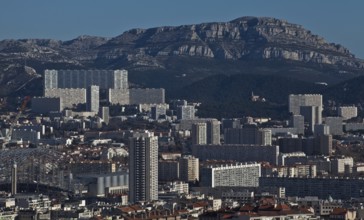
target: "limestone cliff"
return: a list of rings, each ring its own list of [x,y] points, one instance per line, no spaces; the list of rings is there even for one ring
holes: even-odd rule
[[[0,41],[0,85],[7,85],[11,79],[15,78],[14,74],[27,74],[23,71],[14,72],[13,66],[26,65],[34,68],[39,75],[47,68],[123,68],[140,71],[159,70],[168,71],[174,68],[170,60],[183,59],[183,66],[189,69],[188,74],[202,74],[206,72],[212,72],[212,68],[220,68],[216,65],[210,68],[208,63],[197,71],[193,70],[196,62],[248,62],[272,63],[277,62],[281,63],[292,62],[302,67],[312,68],[312,65],[324,65],[331,70],[319,69],[324,74],[334,69],[338,75],[334,76],[340,81],[341,73],[346,73],[354,75],[362,74],[364,70],[364,62],[357,58],[341,45],[326,42],[323,38],[312,33],[299,25],[290,23],[286,21],[273,18],[242,17],[228,22],[218,22],[170,27],[159,27],[147,29],[133,29],[111,39],[100,37],[82,36],[70,41],[44,40],[35,39],[13,40],[6,40]],[[226,73],[239,71],[223,69]],[[9,87],[10,91],[20,85]]]

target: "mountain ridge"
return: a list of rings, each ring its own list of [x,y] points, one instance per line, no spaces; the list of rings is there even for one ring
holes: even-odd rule
[[[173,84],[176,90],[214,74],[277,74],[293,78],[304,78],[308,81],[328,81],[335,84],[364,74],[364,61],[356,58],[349,50],[339,44],[327,43],[322,37],[313,34],[300,25],[290,23],[284,20],[266,17],[249,17],[238,18],[227,22],[214,22],[186,25],[157,27],[145,29],[132,29],[112,38],[99,37],[83,35],[71,40],[63,41],[48,39],[36,39],[4,40],[0,41],[0,84],[3,88],[0,95],[5,96],[12,93],[29,80],[32,76],[17,68],[12,67],[23,64],[33,68],[39,74],[43,74],[44,69],[109,69],[124,68],[128,70],[133,84],[141,83],[146,86],[159,86],[174,89],[166,84],[176,80],[185,82],[178,86],[178,81]],[[169,80],[160,80],[164,83],[157,83],[150,72],[159,77],[165,77]],[[19,78],[19,82],[9,83],[13,78]]]

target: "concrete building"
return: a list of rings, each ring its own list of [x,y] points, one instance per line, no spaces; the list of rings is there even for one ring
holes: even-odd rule
[[[161,181],[175,181],[180,179],[180,172],[179,161],[175,160],[159,160],[158,165],[158,180]]]
[[[17,166],[16,162],[14,162],[11,170],[11,193],[13,196],[17,194],[17,183],[18,179],[17,172]]]
[[[291,118],[290,119],[289,123],[290,127],[296,128],[297,130],[297,134],[304,134],[304,128],[305,130],[304,121],[304,116],[300,115],[293,115],[289,117]]]
[[[199,158],[201,160],[234,160],[240,162],[264,162],[262,161],[268,162],[272,164],[278,164],[279,146],[275,146],[267,145],[269,146],[255,145],[245,145],[229,144],[227,145],[196,145],[192,146],[192,155]]]
[[[331,155],[332,153],[332,135],[320,135],[316,137],[315,138],[315,145],[314,154],[317,155]]]
[[[315,136],[326,135],[330,135],[331,131],[330,133],[330,127],[326,124],[316,124],[314,127],[314,134]]]
[[[156,105],[151,107],[151,117],[152,119],[157,120],[161,117],[160,116],[166,115],[167,109],[166,105]]]
[[[310,134],[314,133],[314,129],[316,124],[321,124],[322,122],[322,118],[321,113],[322,115],[322,111],[321,107],[317,106],[300,106],[300,113],[304,118],[305,123],[309,124],[308,125],[308,130],[306,131]]]
[[[338,116],[343,118],[345,120],[357,117],[357,107],[353,106],[340,106],[342,107],[338,107]]]
[[[89,86],[96,85],[100,87],[100,89],[107,89],[111,88],[116,89],[128,89],[128,72],[125,70],[45,70],[44,77],[44,89],[55,89],[59,88],[63,89],[70,88],[88,88]]]
[[[285,177],[315,177],[317,173],[316,170],[316,165],[307,164],[293,164],[295,165],[287,166],[263,166],[262,169],[262,176]]]
[[[129,89],[116,89],[110,88],[108,91],[108,98],[110,103],[112,104],[129,105],[130,103],[130,94]]]
[[[11,140],[12,141],[26,141],[34,144],[34,143],[36,144],[40,138],[40,132],[35,130],[31,129],[15,128],[12,133]]]
[[[323,109],[322,95],[316,94],[290,94],[289,97],[289,112],[293,113],[293,115],[302,115],[300,109],[301,106],[315,106],[319,107],[318,110],[319,116],[318,121],[320,121],[321,113]]]
[[[329,126],[330,128],[330,134],[333,135],[342,135],[343,133],[343,118],[341,117],[326,117],[324,120],[325,124]]]
[[[109,194],[119,194],[128,192],[129,177],[128,173],[124,172],[111,172],[113,173],[94,174],[80,175],[76,178],[80,180],[81,184],[82,183],[87,187],[89,196],[94,196],[103,197],[108,195]]]
[[[363,130],[364,130],[364,123],[346,123],[344,126],[346,132],[354,131]]]
[[[32,111],[36,113],[43,114],[47,114],[52,111],[56,111],[59,112],[63,110],[62,101],[60,97],[50,98],[52,97],[33,97],[31,100]]]
[[[335,175],[342,174],[348,174],[352,173],[354,162],[352,157],[337,157],[332,159],[331,160],[331,173]]]
[[[102,119],[105,124],[109,124],[110,115],[109,111],[109,107],[103,106],[104,107],[100,107],[99,112],[99,117]]]
[[[284,137],[278,139],[278,143],[280,150],[281,153],[285,153],[302,152],[303,150],[303,148],[302,143],[303,145],[302,137]]]
[[[232,118],[234,119],[228,118],[226,119],[222,119],[222,128],[223,130],[229,128],[241,128],[242,124],[241,126],[241,119],[237,118]]]
[[[261,145],[265,146],[272,145],[272,134],[271,130],[267,129],[259,129],[256,136],[256,143],[257,145]]]
[[[195,117],[195,107],[191,105],[188,105],[184,106],[178,106],[177,109],[177,119],[181,120],[185,120],[194,119]]]
[[[241,128],[228,128],[224,130],[225,144],[241,144],[260,145],[271,145],[272,141],[272,133],[270,129],[259,129],[257,126],[253,125],[246,125],[245,127]]]
[[[180,179],[185,182],[191,182],[198,181],[199,179],[199,158],[189,155],[185,155],[179,159],[180,171]]]
[[[207,144],[220,144],[220,122],[216,119],[208,119],[210,120],[206,120],[206,125],[207,125],[206,129],[207,139]]]
[[[99,109],[99,103],[100,97],[99,86],[93,85],[91,86],[89,86],[86,91],[86,111],[93,112],[94,112],[98,113]]]
[[[129,200],[132,204],[138,201],[150,201],[158,199],[158,137],[151,132],[146,131],[143,133],[134,133],[133,135],[129,140],[130,144],[129,153]]]
[[[300,197],[311,196],[316,196],[322,199],[327,199],[330,195],[333,199],[337,199],[348,200],[354,198],[358,198],[363,197],[364,187],[364,178],[350,178],[330,177],[332,178],[325,177],[321,177],[309,178],[305,177],[301,178],[285,177],[260,177],[259,182],[259,187],[284,187],[286,191],[286,196],[296,196]]]
[[[218,166],[209,166],[201,168],[201,185],[207,187],[259,187],[259,178],[261,175],[261,168],[260,164],[256,163],[249,164],[245,163],[246,164],[233,164]]]
[[[161,88],[148,88],[146,89],[129,89],[129,90],[130,95],[129,104],[154,104],[165,103],[165,90]]]
[[[65,89],[61,88],[51,88],[49,89],[45,89],[44,91],[44,95],[45,97],[54,98],[60,98],[61,100],[61,105],[63,109],[62,110],[65,108],[72,108],[77,105],[80,104],[85,104],[86,102],[86,89],[84,88],[81,89],[79,88],[74,89],[74,88]]]
[[[192,125],[191,138],[192,136],[192,144],[195,145],[202,145],[207,144],[207,127],[206,123],[196,123]]]
[[[304,164],[307,162],[307,158],[305,153],[301,152],[294,152],[290,153],[280,153],[279,156],[279,165],[284,166],[292,165],[297,164]]]

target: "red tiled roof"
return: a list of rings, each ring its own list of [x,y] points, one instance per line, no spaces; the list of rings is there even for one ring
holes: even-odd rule
[[[347,211],[345,208],[334,208],[332,212],[331,211],[330,215],[344,215],[348,212]]]

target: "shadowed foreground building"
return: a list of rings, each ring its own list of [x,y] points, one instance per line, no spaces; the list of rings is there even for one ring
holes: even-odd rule
[[[252,145],[230,144],[224,145],[192,145],[192,155],[198,158],[202,161],[207,160],[234,160],[240,162],[268,162],[272,164],[278,164],[279,146],[271,145],[263,146],[265,145]]]
[[[363,197],[364,193],[364,179],[362,178],[330,177],[332,178],[324,177],[308,178],[286,177],[261,177],[259,180],[259,187],[285,187],[286,191],[286,196],[295,196],[299,197],[312,196],[317,196],[322,199],[326,199],[330,196],[334,199],[341,199],[345,200],[347,199]]]

